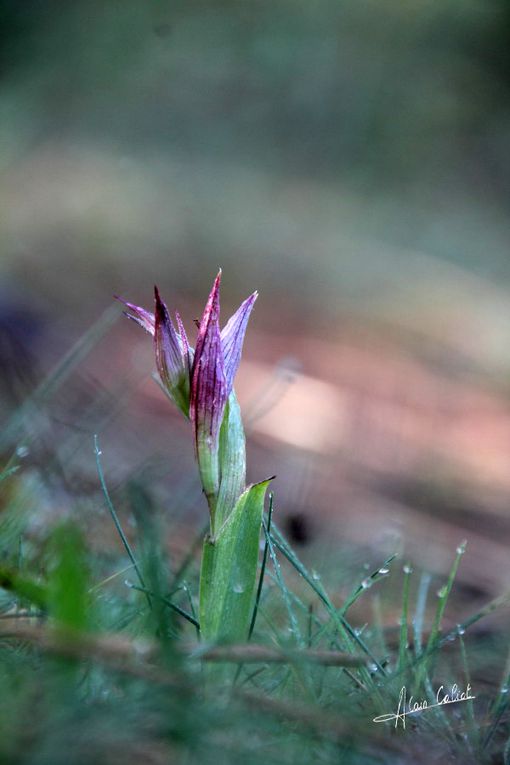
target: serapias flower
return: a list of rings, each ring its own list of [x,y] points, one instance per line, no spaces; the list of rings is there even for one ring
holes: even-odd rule
[[[195,450],[202,486],[208,502],[210,518],[210,529],[204,540],[200,577],[199,597],[200,633],[206,641],[235,642],[247,638],[253,611],[253,599],[258,568],[259,542],[266,490],[270,479],[245,487],[246,465],[245,438],[240,408],[233,390],[234,379],[239,366],[247,323],[257,296],[256,291],[245,300],[220,332],[220,270],[214,282],[199,324],[195,350],[191,348],[179,315],[175,313],[175,324],[156,287],[154,314],[136,305],[123,301],[128,310],[127,315],[153,336],[157,370],[162,386],[181,411],[191,420]]]
[[[167,307],[160,297],[159,292],[155,287],[155,314],[151,313],[140,307],[122,300],[129,310],[126,315],[135,321],[153,336],[157,371],[163,386],[180,410],[191,419],[194,433],[195,450],[203,487],[212,513],[219,488],[221,476],[218,455],[219,434],[227,402],[232,391],[235,375],[239,366],[247,323],[257,296],[257,291],[247,298],[229,320],[221,332],[219,328],[221,269],[214,282],[200,322],[195,351],[190,346],[180,316],[176,313],[176,330]]]

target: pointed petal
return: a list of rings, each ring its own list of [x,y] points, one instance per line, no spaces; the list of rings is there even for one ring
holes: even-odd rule
[[[155,349],[156,365],[162,382],[180,409],[188,416],[189,404],[189,377],[187,359],[183,353],[183,345],[173,326],[167,307],[160,297],[157,287],[155,287],[155,302],[156,300],[154,341]]]
[[[206,428],[209,435],[213,436],[217,435],[227,397],[226,393],[222,346],[219,328],[219,291],[221,276],[221,270],[215,280],[202,317],[196,345],[192,374],[191,408],[196,427]]]
[[[124,314],[127,318],[131,319],[141,326],[146,331],[153,336],[155,331],[155,318],[153,314],[141,307],[131,303],[116,295],[115,294],[114,298],[125,305],[132,313],[124,312]]]
[[[187,371],[187,375],[189,382],[189,387],[191,384],[191,372],[194,355],[194,349],[189,344],[187,336],[180,314],[176,311],[175,315],[178,331],[178,335],[181,343],[181,347],[185,366]]]
[[[187,335],[179,311],[175,311],[175,320],[177,323],[177,328],[179,332],[179,336],[181,340],[182,346],[182,350],[184,355],[188,355],[191,350]]]
[[[221,336],[224,359],[225,375],[227,386],[227,395],[231,392],[235,375],[239,366],[244,338],[249,317],[258,295],[255,291],[251,296],[247,298],[229,320],[221,332]]]
[[[196,345],[191,378],[190,412],[195,434],[195,445],[203,487],[212,511],[219,484],[218,451],[219,432],[227,399],[227,393],[223,359],[223,353],[219,328],[219,291],[221,276],[221,270],[215,280],[202,317]]]
[[[159,292],[157,287],[155,287],[155,331],[154,338],[155,342],[156,364],[162,381],[166,384],[181,372],[182,366],[182,354],[180,342],[170,317],[167,307],[160,297]]]

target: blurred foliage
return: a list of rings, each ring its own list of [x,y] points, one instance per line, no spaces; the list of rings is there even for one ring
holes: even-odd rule
[[[51,526],[39,535],[23,532],[23,552],[9,577],[0,572],[0,761],[10,765],[87,765],[91,763],[209,763],[213,757],[222,763],[380,763],[436,761],[494,763],[508,736],[508,667],[503,668],[509,641],[497,630],[479,631],[474,625],[508,604],[508,592],[455,627],[438,631],[463,549],[459,550],[447,585],[434,598],[429,575],[416,576],[407,565],[399,638],[395,626],[402,595],[402,570],[392,555],[370,573],[345,565],[350,551],[340,552],[336,565],[324,578],[303,564],[275,526],[265,538],[270,551],[251,648],[264,646],[283,653],[284,662],[242,661],[235,654],[214,668],[200,659],[209,646],[195,642],[194,627],[166,606],[178,602],[185,612],[197,609],[198,557],[183,549],[184,561],[177,565],[160,543],[173,530],[147,485],[128,486],[129,504],[123,507],[122,517],[130,528],[129,503],[137,519],[132,541],[149,578],[151,598],[131,586],[135,573],[120,545],[102,554],[95,544],[85,546],[83,533],[71,522]],[[473,707],[465,703],[410,718],[404,731],[372,724],[374,716],[394,710],[402,684],[429,698],[441,682],[448,690],[455,681],[463,690],[469,681],[476,701]],[[329,666],[306,659],[308,649],[343,651],[365,659],[358,667]],[[332,601],[327,590],[334,579],[350,593],[341,605]],[[363,624],[352,607],[361,600],[380,615]],[[102,535],[111,521],[105,512],[102,519]],[[76,513],[81,527],[89,525]],[[420,690],[419,676],[428,680]]]
[[[15,88],[19,105],[30,110],[32,139],[39,140],[45,131],[58,130],[59,139],[74,131],[132,142],[162,143],[178,151],[233,156],[273,169],[276,163],[293,172],[328,176],[352,172],[360,184],[404,183],[417,174],[467,170],[467,144],[483,153],[485,144],[500,120],[508,120],[510,11],[507,3],[470,0],[395,2],[259,2],[78,2],[66,5],[48,0],[44,2],[3,2],[3,57],[4,87]]]
[[[506,251],[510,236],[506,213],[510,196],[508,138],[510,130],[510,9],[504,0],[414,0],[408,3],[348,2],[196,2],[57,2],[4,0],[1,6],[3,43],[0,94],[2,162],[7,182],[2,205],[6,274],[21,280],[29,267],[35,267],[41,293],[69,308],[83,279],[99,303],[113,290],[139,282],[142,271],[149,281],[179,281],[181,290],[195,291],[206,283],[217,265],[231,266],[240,282],[252,281],[280,298],[282,307],[299,300],[316,310],[333,313],[338,295],[370,304],[371,295],[393,291],[387,273],[407,274],[419,286],[422,277],[408,248],[462,264],[499,279],[510,277]],[[282,286],[290,275],[294,295],[283,295]],[[42,261],[51,266],[51,276],[41,268]]]

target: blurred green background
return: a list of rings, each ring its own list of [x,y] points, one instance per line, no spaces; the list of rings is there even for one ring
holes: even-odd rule
[[[407,303],[423,287],[423,303],[434,304],[434,291],[450,280],[455,297],[458,277],[443,264],[457,265],[505,287],[510,281],[509,239],[510,11],[507,2],[466,0],[393,2],[221,2],[63,2],[3,0],[0,6],[3,35],[0,88],[2,280],[72,315],[91,315],[91,306],[108,301],[112,291],[138,289],[142,300],[155,280],[177,292],[202,292],[219,264],[229,275],[228,290],[259,288],[265,296],[264,315],[273,300],[283,301],[290,313],[312,325],[353,304],[356,310],[374,312],[374,302],[397,316],[411,312]]]
[[[198,315],[218,266],[224,269],[224,316],[255,288],[261,293],[248,336],[243,388],[255,399],[275,365],[302,369],[291,403],[253,433],[253,477],[278,472],[280,503],[294,513],[295,535],[307,538],[305,515],[338,524],[340,534],[360,544],[379,544],[367,531],[412,518],[406,531],[425,555],[424,528],[449,560],[460,536],[480,528],[476,580],[490,557],[495,568],[484,584],[497,589],[506,577],[504,541],[510,537],[508,514],[510,442],[510,219],[510,7],[506,1],[444,0],[374,1],[140,2],[1,0],[0,83],[0,293],[3,415],[7,416],[118,293],[150,306],[154,281],[189,320]],[[115,391],[136,371],[150,373],[150,343],[124,325],[103,342],[98,361],[59,400],[54,420],[66,435],[82,428],[86,458],[97,423],[85,408],[111,385]],[[175,472],[162,474],[165,486],[193,460],[186,433],[173,420],[172,438],[156,388],[141,401],[141,410],[123,410],[110,437],[111,472],[119,480],[157,450]],[[119,402],[114,391],[97,410],[104,415]],[[54,448],[63,441],[58,430],[47,441]],[[430,513],[444,525],[431,527]]]

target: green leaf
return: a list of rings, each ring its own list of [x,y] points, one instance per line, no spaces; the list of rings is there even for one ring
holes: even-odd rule
[[[47,604],[47,593],[46,588],[30,578],[19,574],[15,571],[4,566],[0,566],[0,587],[15,594],[20,599],[29,601],[32,604],[44,610]]]
[[[67,629],[78,630],[86,629],[88,618],[87,569],[85,551],[82,535],[76,527],[69,523],[63,523],[54,530],[50,544],[50,551],[53,558],[48,580],[48,604],[50,615],[54,618],[57,625]]]
[[[246,461],[245,438],[240,408],[233,390],[228,399],[220,432],[219,447],[220,485],[216,510],[215,522],[216,528],[220,528],[229,516],[244,488],[246,476]]]
[[[270,479],[249,487],[239,498],[227,520],[214,539],[208,535],[204,541],[200,582],[200,623],[202,638],[212,642],[232,642],[241,641],[247,638],[252,611],[252,604],[257,572],[259,549],[259,541],[265,495]]]

